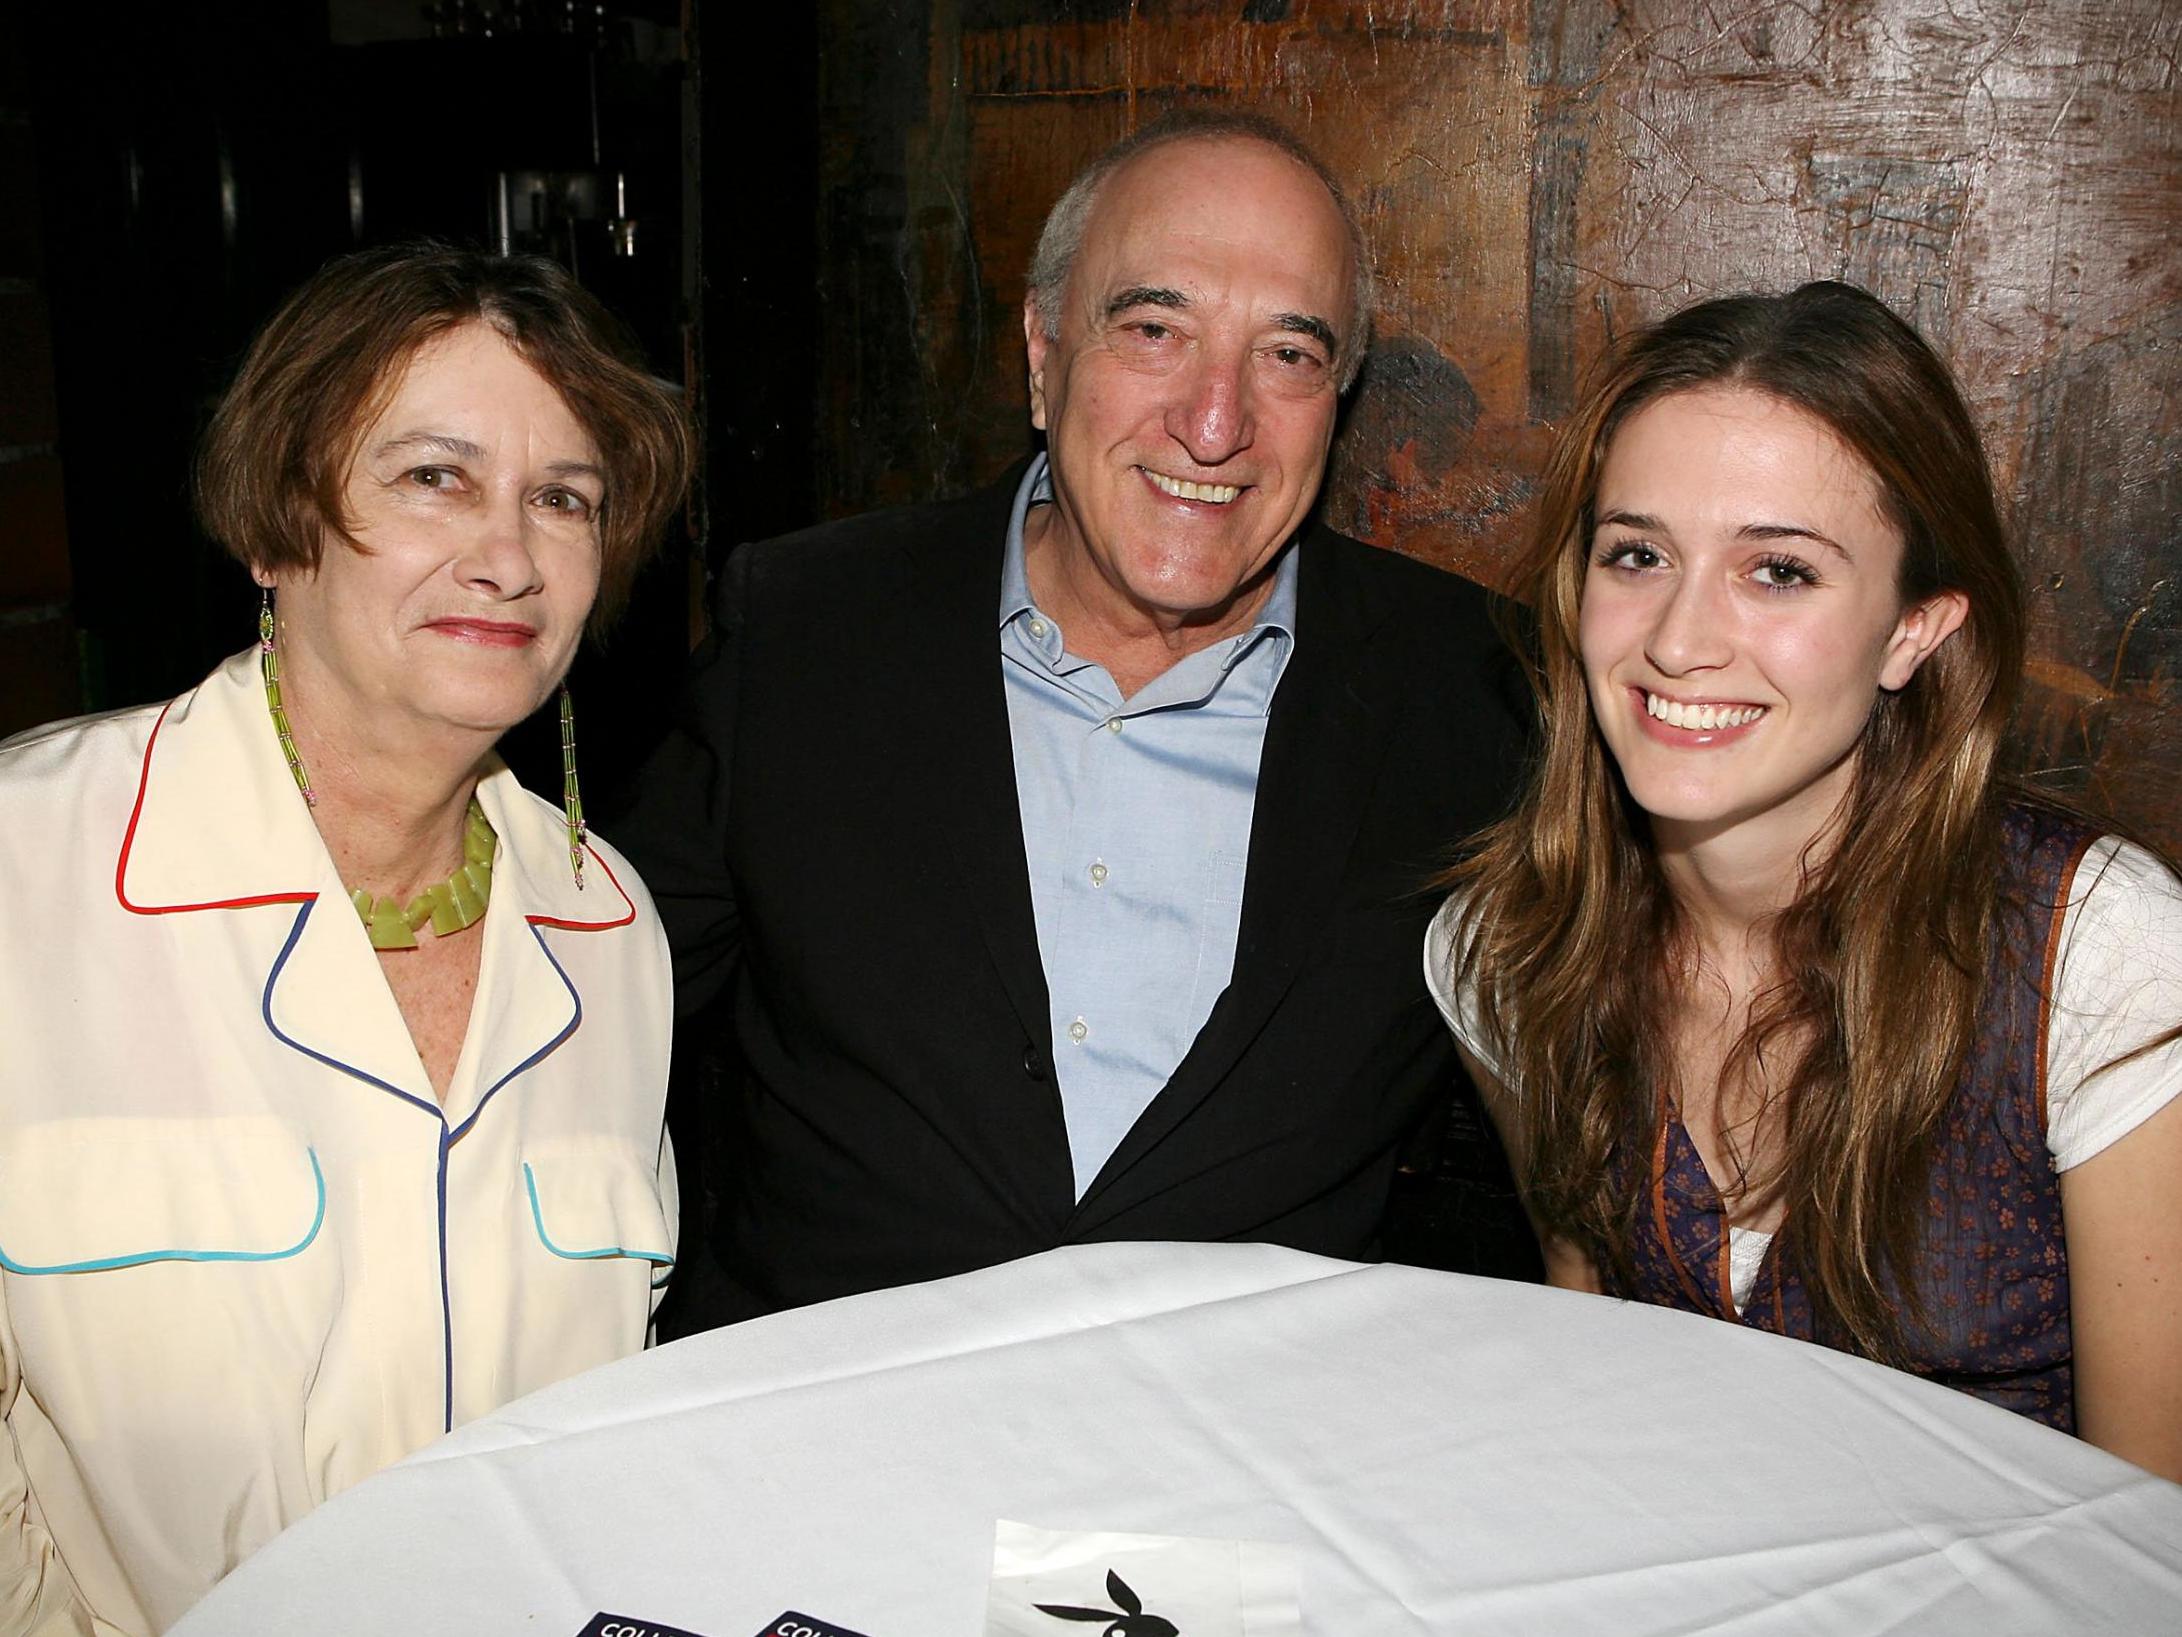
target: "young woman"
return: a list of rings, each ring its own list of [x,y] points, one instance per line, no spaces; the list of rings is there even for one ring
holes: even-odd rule
[[[1910,328],[1863,291],[1827,282],[1780,297],[1707,301],[1631,338],[1609,361],[1551,457],[1517,591],[1537,612],[1530,667],[1542,714],[1542,755],[1520,808],[1471,851],[1427,943],[1427,974],[1511,1152],[1555,1284],[1650,1300],[1848,1349],[1958,1387],[2182,1478],[2182,886],[2158,857],[2026,795],[1995,770],[2022,663],[2025,611],[1974,427],[1945,368]]]

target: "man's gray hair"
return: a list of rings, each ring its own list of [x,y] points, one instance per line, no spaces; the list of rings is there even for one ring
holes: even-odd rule
[[[1357,214],[1333,172],[1297,135],[1276,121],[1259,114],[1186,109],[1172,111],[1115,143],[1088,163],[1070,183],[1046,217],[1028,273],[1029,294],[1047,339],[1059,339],[1062,298],[1102,187],[1124,163],[1154,148],[1179,141],[1250,141],[1272,147],[1310,171],[1326,187],[1347,229],[1354,269],[1350,334],[1341,337],[1339,391],[1346,392],[1355,379],[1368,347],[1375,290],[1364,235]]]

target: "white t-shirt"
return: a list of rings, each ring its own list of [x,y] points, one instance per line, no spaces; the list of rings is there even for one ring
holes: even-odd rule
[[[2046,1082],[2047,1144],[2056,1172],[2080,1165],[2131,1132],[2182,1093],[2182,1039],[2090,1079],[2095,1071],[2182,1021],[2182,886],[2146,851],[2112,836],[2092,843],[2077,868],[2064,916],[2047,1025]],[[1506,1077],[1482,1042],[1472,990],[1454,983],[1454,943],[1459,902],[1450,898],[1428,929],[1424,953],[1425,979],[1448,1025],[1464,1048],[1506,1084]],[[1739,1309],[1747,1300],[1772,1235],[1730,1225],[1731,1290]]]

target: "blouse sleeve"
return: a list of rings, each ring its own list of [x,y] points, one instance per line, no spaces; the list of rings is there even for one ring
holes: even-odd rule
[[[1463,900],[1459,892],[1445,902],[1428,928],[1424,949],[1424,975],[1432,997],[1458,1044],[1505,1085],[1506,1077],[1492,1052],[1483,1044],[1483,1029],[1477,1014],[1474,985],[1458,980],[1456,968],[1461,952],[1457,945]]]
[[[2091,1158],[2131,1132],[2182,1092],[2182,1040],[2172,1040],[2126,1063],[2108,1066],[2182,1022],[2182,884],[2145,850],[2110,835],[2091,845],[2077,868],[2066,908],[2047,1019],[2046,1097],[2048,1146],[2056,1170],[2065,1171]]]
[[[93,1630],[91,1612],[81,1601],[43,1526],[36,1521],[26,1473],[21,1461],[12,1416],[23,1385],[13,1356],[6,1349],[7,1325],[0,1315],[0,1511],[0,1630],[30,1637],[78,1637]]]

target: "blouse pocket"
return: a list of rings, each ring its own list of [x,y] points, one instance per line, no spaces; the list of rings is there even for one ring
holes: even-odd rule
[[[575,1262],[623,1258],[652,1263],[659,1283],[674,1263],[673,1238],[658,1197],[657,1172],[624,1144],[578,1142],[527,1150],[522,1166],[525,1195],[537,1240],[554,1256]]]
[[[100,1118],[46,1122],[0,1132],[0,1269],[23,1276],[93,1273],[159,1262],[274,1262],[301,1256],[325,1224],[326,1188],[317,1153],[283,1122],[263,1115],[179,1120]]]

